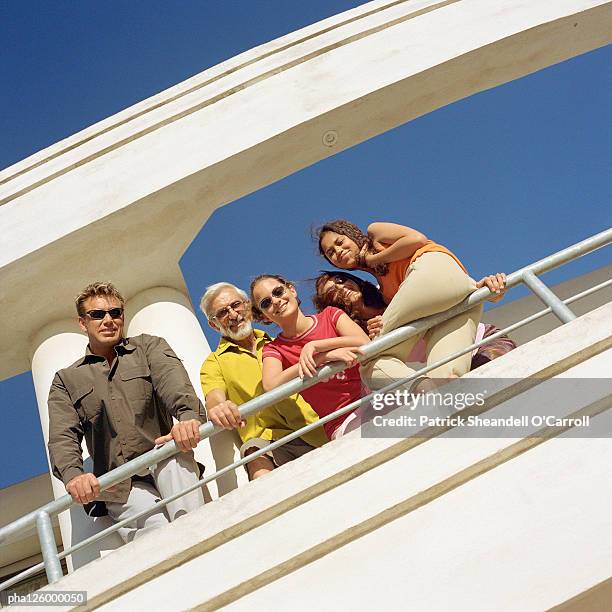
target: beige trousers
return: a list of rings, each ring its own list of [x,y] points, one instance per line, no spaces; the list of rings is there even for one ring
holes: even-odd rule
[[[105,502],[110,517],[117,522],[146,509],[154,506],[164,497],[168,497],[193,484],[198,481],[198,469],[192,451],[180,453],[148,468],[157,487],[145,481],[133,480],[129,498],[125,503],[113,502]],[[203,505],[204,500],[201,488],[197,489],[171,502],[164,508],[160,508],[151,514],[118,529],[118,533],[126,543],[138,538],[154,529],[158,528]]]
[[[476,289],[475,283],[448,254],[437,252],[428,252],[419,257],[408,269],[404,280],[383,315],[383,326],[381,335],[421,318],[444,311],[460,302]],[[394,347],[385,351],[361,367],[362,380],[373,390],[377,390],[393,382],[411,376],[416,371],[406,365],[405,361],[415,345],[423,337],[426,343],[427,365],[431,364],[474,342],[483,306],[479,305],[442,323],[419,335],[414,336]],[[470,370],[471,352],[429,372],[428,376],[435,378],[444,378],[463,375]]]

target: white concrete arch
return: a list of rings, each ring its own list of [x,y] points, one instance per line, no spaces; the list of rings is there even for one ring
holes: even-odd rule
[[[3,294],[5,329],[0,337],[1,379],[29,369],[28,348],[32,331],[71,315],[71,299],[86,279],[110,277],[127,292],[127,299],[151,287],[162,286],[186,292],[177,261],[213,211],[217,208],[315,162],[458,99],[508,81],[608,43],[612,35],[612,0],[558,0],[550,3],[527,0],[376,0],[298,31],[237,56],[50,147],[0,173],[0,284]],[[32,286],[53,296],[52,303],[31,304]],[[113,247],[100,254],[93,245],[102,233]]]

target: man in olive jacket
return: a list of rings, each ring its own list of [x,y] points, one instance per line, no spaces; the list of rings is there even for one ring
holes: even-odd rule
[[[75,299],[80,328],[87,333],[89,341],[84,357],[55,375],[49,395],[49,450],[53,473],[64,482],[67,491],[78,504],[89,504],[95,500],[104,501],[110,517],[117,522],[154,505],[162,497],[167,497],[196,482],[199,474],[192,450],[199,441],[198,430],[205,413],[181,362],[163,338],[143,334],[132,338],[124,338],[124,299],[112,284],[98,282],[87,286]],[[174,439],[182,452],[101,493],[97,477],[152,449],[156,445]],[[148,516],[118,530],[124,540],[129,541],[149,530],[164,525],[204,503],[200,488]],[[81,443],[84,436],[93,463],[93,473],[84,472]],[[174,426],[171,416],[179,420]]]

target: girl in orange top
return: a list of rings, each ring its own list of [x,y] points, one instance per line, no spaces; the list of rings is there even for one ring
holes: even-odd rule
[[[397,224],[381,222],[371,223],[365,235],[358,227],[346,220],[338,220],[324,224],[318,231],[319,253],[337,268],[367,271],[378,280],[383,297],[388,306],[383,316],[382,335],[420,318],[444,311],[460,302],[482,284],[471,279],[461,261],[448,249],[430,240],[418,230]],[[478,305],[466,312],[456,316],[384,352],[362,367],[362,378],[371,389],[376,390],[394,381],[411,376],[414,372],[403,361],[422,337],[425,341],[428,365],[444,358],[452,353],[473,343],[483,306]],[[417,380],[416,390],[429,389],[451,378],[461,376],[470,370],[470,352],[431,371],[427,381]]]

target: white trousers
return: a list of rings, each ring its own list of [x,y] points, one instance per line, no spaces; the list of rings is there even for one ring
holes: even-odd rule
[[[132,481],[132,486],[128,500],[124,503],[116,502],[106,502],[109,516],[116,522],[156,505],[164,497],[168,497],[193,484],[198,481],[198,469],[192,452],[182,452],[149,468],[156,487],[145,481],[136,480]],[[165,525],[188,512],[197,508],[204,504],[202,489],[196,489],[150,514],[120,528],[118,533],[126,543],[131,541],[154,529]]]

